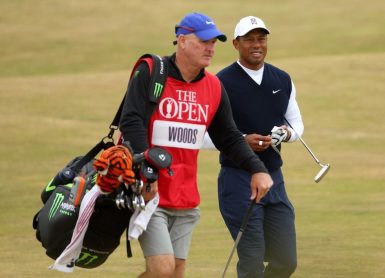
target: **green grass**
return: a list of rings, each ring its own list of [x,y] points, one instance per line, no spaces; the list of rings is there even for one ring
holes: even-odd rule
[[[164,55],[172,53],[173,27],[186,12],[199,11],[209,14],[230,39],[235,23],[243,16],[254,14],[263,18],[270,29],[268,61],[288,71],[296,84],[299,102],[305,123],[304,139],[322,162],[331,164],[331,170],[320,184],[311,181],[319,169],[300,142],[285,145],[283,153],[285,162],[284,169],[288,192],[295,207],[298,244],[298,267],[293,278],[323,277],[385,277],[385,257],[384,222],[385,202],[384,118],[385,26],[383,1],[325,1],[296,0],[290,1],[126,1],[54,1],[0,0],[0,155],[0,270],[0,277],[67,277],[68,275],[46,270],[51,262],[36,239],[31,224],[34,213],[41,207],[40,192],[51,177],[72,157],[83,154],[107,133],[109,124],[123,96],[131,67],[137,57],[146,52]],[[233,244],[217,209],[216,180],[218,169],[218,153],[214,151],[201,151],[199,172],[202,218],[194,233],[186,277],[220,277]],[[144,262],[137,242],[133,242],[134,259],[125,258],[125,241],[103,266],[94,270],[76,269],[75,277],[134,277],[142,271]],[[229,43],[218,43],[216,56],[210,69],[214,73],[235,59],[236,55]],[[228,272],[228,277],[235,277],[235,255]]]

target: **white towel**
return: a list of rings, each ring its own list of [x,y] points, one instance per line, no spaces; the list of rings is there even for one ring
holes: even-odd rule
[[[99,186],[95,185],[90,191],[86,193],[81,203],[78,220],[77,220],[70,243],[67,246],[60,256],[56,259],[55,263],[48,268],[64,272],[73,272],[75,262],[78,258],[81,252],[82,247],[85,234],[87,230],[90,218],[94,210],[95,202],[98,197],[101,193]]]
[[[149,221],[152,215],[157,207],[159,203],[159,196],[157,192],[155,196],[155,197],[147,203],[144,210],[137,208],[131,217],[129,225],[128,236],[128,240],[137,239],[146,229]]]
[[[90,218],[94,210],[95,202],[98,197],[101,193],[99,186],[95,185],[90,191],[85,194],[80,207],[79,216],[70,242],[60,256],[56,259],[54,264],[49,267],[49,269],[57,270],[63,272],[73,272],[76,261],[80,255],[83,244],[84,237],[87,230]],[[149,221],[159,202],[159,196],[157,193],[154,198],[147,203],[144,210],[137,208],[131,218],[129,225],[129,239],[137,239],[146,229]]]

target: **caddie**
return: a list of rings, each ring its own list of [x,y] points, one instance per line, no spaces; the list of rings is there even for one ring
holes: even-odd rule
[[[243,169],[251,174],[250,185],[250,198],[259,202],[272,185],[272,180],[261,160],[255,155],[234,123],[228,98],[224,88],[217,77],[205,70],[210,64],[214,55],[217,41],[226,41],[226,37],[217,27],[214,21],[204,13],[189,13],[175,26],[176,52],[170,56],[165,57],[168,70],[164,91],[158,104],[150,102],[147,90],[150,76],[148,63],[140,64],[128,87],[120,124],[123,139],[130,141],[134,153],[140,153],[153,146],[160,146],[169,151],[173,158],[172,170],[174,174],[170,177],[165,170],[160,171],[158,183],[153,185],[150,194],[159,193],[160,199],[159,205],[149,222],[147,230],[138,238],[146,260],[146,270],[139,277],[184,277],[185,268],[193,229],[200,217],[199,211],[200,197],[197,184],[197,156],[202,145],[205,132],[209,133],[216,147],[222,151]]]

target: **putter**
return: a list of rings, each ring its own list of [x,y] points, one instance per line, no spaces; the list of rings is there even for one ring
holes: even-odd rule
[[[252,212],[252,210],[255,204],[255,199],[253,199],[249,205],[248,209],[244,218],[241,226],[236,238],[232,249],[226,264],[225,268],[221,277],[224,278],[234,253],[244,232],[247,226],[247,224]]]
[[[319,160],[314,154],[301,137],[296,131],[290,123],[285,117],[284,119],[287,123],[293,130],[298,137],[301,142],[305,147],[310,154],[318,165],[322,168],[321,169],[314,178],[314,181],[317,183],[326,175],[330,168],[330,164],[322,164]]]

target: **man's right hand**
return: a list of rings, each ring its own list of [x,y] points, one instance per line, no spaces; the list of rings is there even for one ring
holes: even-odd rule
[[[256,203],[260,202],[260,201],[268,192],[273,185],[273,181],[270,175],[267,173],[259,172],[261,173],[256,173],[251,176],[251,185],[250,183],[251,191],[251,195],[250,199],[252,200],[255,199]]]
[[[253,151],[260,152],[266,150],[271,144],[271,136],[265,136],[258,134],[254,134],[247,134],[245,137],[245,139],[250,146],[253,150]]]

